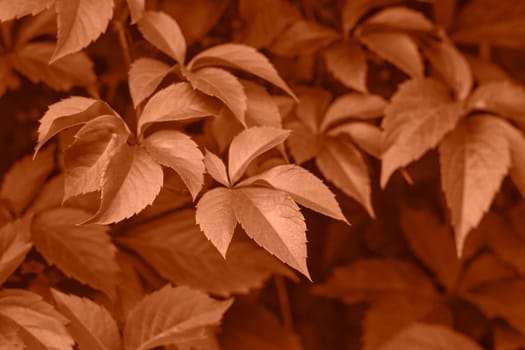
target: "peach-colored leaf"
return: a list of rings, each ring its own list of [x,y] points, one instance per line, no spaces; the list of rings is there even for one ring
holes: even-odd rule
[[[375,217],[374,211],[371,201],[371,191],[368,167],[362,155],[356,147],[349,141],[340,136],[336,139],[326,139],[321,150],[316,157],[316,164],[323,175],[327,180],[343,191],[343,192],[363,205],[371,217]]]
[[[364,31],[371,30],[377,30],[379,29],[387,31],[414,31],[429,32],[434,29],[434,23],[425,17],[423,13],[404,6],[396,6],[394,7],[388,7],[373,15],[365,21],[360,29]]]
[[[287,145],[293,158],[297,164],[301,164],[315,157],[320,149],[319,140],[318,136],[307,126],[297,121],[286,123],[285,127],[292,131],[286,142]]]
[[[282,126],[280,113],[276,103],[272,97],[264,87],[258,84],[245,80],[241,80],[241,84],[243,85],[247,98],[246,122],[249,127],[254,126],[269,126],[278,128]]]
[[[385,186],[393,172],[399,168],[407,165],[413,161],[418,159],[431,149],[437,146],[444,136],[456,126],[462,114],[462,110],[459,105],[451,101],[448,91],[445,86],[433,79],[429,78],[422,80],[411,80],[403,84],[393,97],[391,103],[386,109],[382,124],[384,131],[384,147],[382,159],[381,186]]]
[[[2,285],[24,260],[26,255],[33,245],[31,241],[30,230],[31,217],[26,217],[7,224],[0,228],[0,285]]]
[[[60,58],[72,53],[79,51],[87,46],[93,41],[97,39],[102,33],[106,31],[109,22],[113,15],[113,1],[101,0],[56,0],[56,7],[58,27],[57,41],[57,45],[50,62],[55,62]]]
[[[234,75],[223,69],[211,67],[205,67],[193,72],[184,70],[183,74],[190,83],[193,88],[198,90],[209,96],[216,97],[224,103],[233,113],[242,124],[246,126],[245,118],[245,114],[247,107],[247,98],[242,85],[238,79]]]
[[[241,70],[247,73],[252,74],[273,84],[294,97],[296,96],[282,79],[277,72],[270,61],[262,54],[252,47],[240,44],[229,43],[212,47],[201,52],[191,60],[187,68],[195,71],[202,67],[213,66],[219,66]]]
[[[147,350],[158,346],[188,341],[188,331],[195,331],[211,325],[219,324],[225,312],[232,304],[233,300],[220,301],[213,299],[204,293],[184,286],[174,287],[167,285],[161,289],[148,295],[140,301],[128,316],[124,330],[124,350]]]
[[[525,118],[525,90],[522,86],[510,81],[502,80],[504,81],[493,81],[480,85],[472,94],[468,100],[468,108],[471,110],[479,110],[494,113],[505,117],[514,119],[523,123],[523,119]]]
[[[305,87],[300,89],[299,90],[299,94],[300,100],[296,107],[296,114],[298,119],[314,132],[318,133],[321,120],[327,109],[327,108],[332,100],[332,96],[330,92],[324,89],[316,87]]]
[[[233,204],[233,193],[231,189],[219,187],[206,192],[199,201],[196,207],[196,221],[202,231],[211,242],[217,249],[223,257],[226,257],[226,253],[231,242],[237,222],[235,215]]]
[[[164,12],[146,11],[138,23],[138,27],[145,39],[167,55],[171,57],[181,65],[184,65],[186,54],[186,41],[177,22],[170,16]]]
[[[457,253],[461,256],[465,239],[470,230],[477,226],[483,215],[489,208],[493,199],[509,169],[511,164],[509,147],[502,120],[491,116],[482,115],[469,118],[465,120],[451,133],[443,140],[439,148],[442,186],[451,215],[451,220],[455,231]]]
[[[4,318],[0,317],[0,342],[5,348],[5,350],[25,350],[26,346],[19,333],[21,328],[9,320]]]
[[[77,280],[105,293],[110,297],[115,297],[116,280],[118,268],[115,259],[115,253],[116,249],[111,242],[107,227],[96,225],[78,225],[89,216],[89,212],[79,209],[63,207],[44,211],[36,216],[32,225],[31,232],[35,247],[39,251],[49,264],[55,265],[67,275]]]
[[[30,156],[26,156],[16,162],[4,176],[0,190],[0,198],[7,201],[11,209],[15,214],[19,215],[24,211],[40,190],[48,177],[55,167],[55,146],[49,146],[34,159]]]
[[[69,350],[73,349],[74,341],[68,333],[65,327],[67,320],[49,304],[42,300],[41,296],[32,292],[19,289],[5,289],[0,292],[0,319],[6,319],[19,327],[24,332],[19,332],[19,336],[30,349]]]
[[[230,179],[232,184],[241,178],[251,161],[258,156],[282,143],[289,135],[290,131],[277,128],[267,127],[253,127],[243,131],[232,140],[229,151],[228,168]]]
[[[131,24],[134,24],[138,22],[144,14],[145,12],[145,0],[127,0],[127,3],[130,11],[131,19]]]
[[[80,350],[121,350],[121,345],[120,334],[116,322],[105,308],[87,298],[83,298],[73,295],[64,294],[52,288],[51,292],[59,310],[68,318],[70,322],[67,326],[71,334],[79,346]]]
[[[206,150],[204,161],[207,171],[211,175],[213,179],[227,187],[231,186],[230,185],[226,168],[224,162],[217,156],[213,153],[208,150]]]
[[[203,161],[203,156],[199,149],[197,144],[187,135],[181,132],[174,130],[160,130],[146,137],[142,144],[150,155],[160,164],[175,170],[188,188],[194,200],[203,186],[205,167]]]
[[[140,133],[143,133],[146,127],[151,123],[183,120],[198,118],[214,115],[218,112],[218,106],[211,98],[194,89],[186,82],[171,85],[158,92],[147,102],[141,115],[138,121],[138,129]]]
[[[290,196],[284,192],[272,189],[250,187],[235,189],[233,201],[236,218],[247,234],[257,243],[269,252],[310,279],[306,261],[307,254],[306,243],[306,226],[302,215],[298,207]]]
[[[368,68],[366,60],[366,56],[360,44],[354,40],[350,40],[347,42],[338,43],[329,47],[322,52],[326,63],[326,67],[332,74],[335,78],[348,87],[361,92],[367,92],[367,74]]]
[[[172,69],[170,66],[158,60],[149,58],[140,58],[135,60],[131,66],[129,72],[129,90],[135,107],[136,107],[153,93],[157,88],[165,77],[169,74]]]
[[[318,178],[307,170],[296,165],[281,165],[272,168],[260,174],[251,177],[238,184],[239,187],[249,186],[258,183],[265,183],[274,188],[288,193],[296,202],[310,209],[335,219],[347,222],[335,198],[335,196],[327,186]]]
[[[0,0],[0,22],[4,22],[10,20],[22,17],[28,15],[35,15],[40,12],[48,8],[53,4],[55,0],[19,0],[15,1],[7,0]]]
[[[370,11],[375,8],[381,7],[397,3],[403,1],[397,0],[345,0],[344,5],[342,9],[341,15],[342,21],[342,27],[343,35],[347,36],[360,20],[360,19]]]
[[[373,124],[365,122],[351,122],[329,129],[326,134],[329,136],[347,135],[354,144],[367,153],[379,159],[382,157],[383,148],[383,131],[377,126]]]

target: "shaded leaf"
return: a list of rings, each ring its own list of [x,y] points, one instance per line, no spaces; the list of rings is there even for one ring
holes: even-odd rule
[[[0,22],[5,22],[12,19],[16,19],[28,15],[35,15],[40,12],[48,8],[53,4],[55,0],[20,0],[14,2],[10,0],[0,0]]]
[[[480,255],[467,266],[461,280],[460,289],[461,294],[470,291],[488,284],[504,282],[515,277],[515,273],[510,268],[503,264],[501,260],[496,257],[493,253],[488,252]]]
[[[0,228],[0,285],[2,285],[24,260],[32,245],[30,231],[31,217],[26,217],[7,224]]]
[[[286,141],[287,144],[290,150],[291,155],[297,164],[301,164],[315,157],[320,149],[319,138],[311,129],[302,123],[296,121],[285,124],[286,128],[292,131]]]
[[[335,78],[348,87],[361,92],[367,92],[367,72],[368,68],[366,60],[366,56],[360,44],[354,41],[350,41],[342,43],[338,43],[329,47],[322,52],[326,63],[327,70],[331,72]]]
[[[171,71],[172,67],[158,60],[149,58],[140,58],[135,60],[131,66],[129,72],[129,89],[135,108],[155,91],[162,81]]]
[[[505,124],[506,128],[506,134],[510,149],[511,160],[510,175],[514,183],[524,198],[525,196],[525,137],[522,132],[515,128],[510,124]]]
[[[345,0],[344,5],[341,12],[342,20],[342,27],[343,33],[346,37],[353,28],[354,28],[361,18],[371,10],[375,8],[381,7],[400,2],[402,2],[398,0]]]
[[[472,94],[468,100],[468,108],[471,110],[479,110],[494,113],[505,117],[522,121],[525,116],[525,89],[520,85],[519,85],[506,80],[504,81],[493,81],[480,85]]]
[[[364,122],[350,122],[331,129],[327,133],[328,136],[346,135],[350,137],[351,141],[361,149],[367,153],[379,159],[382,157],[383,149],[383,131],[376,125]]]
[[[387,7],[373,15],[365,21],[360,29],[364,31],[372,30],[399,31],[414,31],[429,32],[434,29],[434,24],[420,12],[403,6],[397,6],[393,7]]]
[[[145,12],[145,0],[127,0],[127,3],[130,11],[131,19],[131,23],[134,24],[141,19]]]
[[[282,126],[280,113],[276,103],[272,97],[264,87],[250,81],[244,80],[241,82],[244,88],[247,98],[246,122],[248,126],[268,126],[280,128]]]
[[[495,328],[494,333],[494,346],[495,350],[517,350],[525,346],[525,336],[514,329],[508,326],[502,324],[498,324]]]
[[[226,168],[223,161],[217,156],[213,153],[207,150],[206,151],[204,161],[207,171],[216,181],[222,184],[227,187],[231,186],[230,185]]]
[[[22,350],[27,349],[25,345],[19,334],[20,330],[18,326],[9,320],[0,317],[0,343],[2,346],[0,349],[5,350]]]

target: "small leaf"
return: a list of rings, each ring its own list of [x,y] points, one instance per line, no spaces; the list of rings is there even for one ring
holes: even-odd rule
[[[111,315],[105,308],[86,298],[82,298],[74,295],[68,295],[52,289],[51,292],[57,304],[58,308],[70,321],[68,328],[79,346],[80,350],[121,350],[121,345],[120,334],[117,325]]]
[[[158,60],[149,58],[140,58],[135,60],[131,66],[129,72],[129,86],[130,92],[133,102],[135,108],[155,91],[162,81],[171,71],[172,67]]]
[[[79,51],[84,48],[99,37],[106,29],[110,20],[113,15],[113,2],[105,0],[56,0],[56,7],[58,27],[57,44],[55,51],[51,59],[51,63],[56,61],[60,58],[72,53]]]
[[[138,23],[138,27],[144,37],[148,41],[164,53],[176,60],[180,65],[184,65],[186,54],[186,41],[178,24],[174,19],[164,12],[146,11]]]
[[[252,160],[258,156],[282,143],[289,135],[291,131],[269,127],[253,127],[243,131],[232,140],[229,151],[228,167],[231,183],[234,183],[239,180]]]
[[[111,298],[115,297],[116,277],[118,269],[115,259],[116,248],[111,244],[111,240],[107,232],[108,228],[104,226],[90,225],[77,225],[90,214],[80,209],[68,208],[57,208],[43,212],[35,217],[31,228],[33,240],[36,248],[50,265],[55,265],[67,275],[77,280],[105,293]]]
[[[196,207],[196,221],[202,231],[211,242],[215,246],[222,256],[226,258],[226,253],[232,239],[237,222],[235,215],[233,204],[233,192],[229,189],[219,187],[206,192],[199,201]]]
[[[201,329],[207,326],[218,324],[226,310],[231,306],[232,300],[221,301],[215,300],[200,291],[196,291],[184,286],[175,288],[168,285],[163,288],[145,297],[129,314],[124,331],[124,350],[144,350],[185,340],[186,331]]]
[[[525,89],[519,85],[506,80],[504,81],[493,81],[480,85],[472,94],[468,100],[468,108],[471,110],[477,110],[489,112],[500,115],[504,117],[514,119],[521,122],[525,116]]]
[[[127,0],[127,3],[130,11],[131,17],[131,24],[136,24],[141,18],[144,15],[145,11],[145,0]]]
[[[55,0],[20,0],[16,1],[4,0],[0,0],[0,22],[5,22],[13,19],[17,19],[24,16],[29,15],[35,16],[38,13],[43,11],[48,8],[53,4]]]
[[[261,182],[266,183],[275,189],[283,191],[287,193],[298,203],[310,209],[335,219],[347,222],[335,198],[335,196],[325,184],[318,178],[307,170],[296,165],[281,165],[272,168],[260,174],[251,177],[238,184],[239,187],[244,186],[249,186]]]
[[[224,162],[220,158],[210,151],[206,150],[204,161],[207,170],[210,175],[218,182],[222,184],[227,187],[231,187],[229,181],[226,168]]]
[[[233,201],[236,218],[247,234],[261,246],[281,260],[297,270],[310,279],[306,263],[307,252],[306,247],[306,228],[303,217],[298,207],[289,195],[281,191],[262,188],[235,188]]]
[[[477,226],[483,215],[489,208],[492,201],[510,167],[510,156],[509,147],[502,120],[489,116],[475,116],[465,120],[451,133],[444,139],[439,148],[442,185],[451,214],[451,219],[455,232],[457,253],[461,255],[465,239],[470,230]]]
[[[26,217],[7,224],[0,228],[0,285],[2,285],[24,260],[32,245],[30,234],[31,217]]]
[[[368,68],[365,54],[361,46],[358,42],[352,40],[350,41],[336,44],[329,47],[322,52],[326,63],[327,70],[331,72],[335,78],[348,87],[363,93],[367,92],[367,72]]]
[[[203,161],[203,156],[199,149],[197,144],[187,135],[181,132],[174,130],[160,130],[146,137],[142,144],[150,155],[159,163],[172,169],[180,176],[184,183],[188,188],[194,200],[203,186],[205,169]]]
[[[27,346],[31,349],[62,350],[73,350],[74,341],[69,335],[65,327],[67,320],[49,304],[42,300],[41,296],[32,292],[19,289],[4,289],[0,294],[0,319],[6,319],[18,326],[20,330],[18,334]]]

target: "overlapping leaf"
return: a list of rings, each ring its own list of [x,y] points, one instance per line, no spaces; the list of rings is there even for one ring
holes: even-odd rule
[[[24,217],[26,218],[19,219],[0,228],[0,284],[1,286],[23,261],[26,255],[33,245],[31,241],[30,228],[31,217]]]

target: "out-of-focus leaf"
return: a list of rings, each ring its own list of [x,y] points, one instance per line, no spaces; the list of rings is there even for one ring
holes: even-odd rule
[[[149,58],[138,58],[131,66],[129,72],[129,87],[134,106],[136,107],[147,98],[155,91],[162,81],[171,71],[172,67],[158,60]]]
[[[383,115],[384,111],[388,104],[387,101],[378,95],[370,94],[348,93],[335,99],[328,108],[321,123],[320,131],[326,131],[332,124],[336,124],[344,121],[348,119],[360,119],[364,120],[377,118]]]
[[[459,285],[461,293],[469,291],[488,284],[502,282],[515,277],[515,273],[510,268],[503,264],[501,260],[496,257],[493,253],[488,252],[480,255],[473,260],[466,268],[463,274],[460,285]]]
[[[286,142],[290,150],[291,155],[297,164],[301,164],[315,157],[320,149],[320,141],[317,135],[308,127],[302,123],[296,121],[285,124],[286,128],[292,131]]]
[[[502,324],[498,324],[494,330],[494,350],[518,350],[521,348],[525,347],[525,335],[506,325]]]
[[[468,108],[471,110],[479,110],[494,113],[508,118],[515,119],[522,122],[525,117],[525,89],[521,86],[510,81],[494,81],[480,85],[472,94],[468,100]]]
[[[131,19],[131,23],[134,24],[139,21],[145,12],[145,0],[127,0],[127,3],[130,11]]]
[[[382,157],[383,148],[383,131],[376,125],[364,122],[350,122],[328,130],[327,135],[330,136],[348,135],[351,141],[355,144],[362,150],[371,155],[379,159]]]
[[[509,75],[498,65],[478,57],[477,56],[465,55],[465,59],[466,58],[470,66],[475,79],[479,84],[482,84],[494,81],[507,80],[511,79]]]
[[[452,26],[455,18],[456,9],[458,0],[432,0],[433,7],[435,20],[444,27],[448,29]]]
[[[506,134],[508,142],[510,147],[511,161],[510,175],[514,183],[518,189],[521,193],[524,198],[525,196],[525,137],[522,132],[517,129],[510,124],[506,124]]]
[[[0,0],[0,22],[4,22],[13,19],[19,18],[28,15],[35,15],[40,12],[50,7],[56,0],[20,0],[15,2],[8,0]]]
[[[0,317],[0,343],[2,346],[0,349],[5,350],[25,350],[26,348],[24,343],[19,334],[20,330],[18,326],[9,320]]]
[[[464,121],[441,142],[439,149],[442,186],[451,214],[451,219],[456,237],[456,247],[458,255],[462,254],[465,239],[470,230],[477,226],[483,215],[488,210],[493,199],[510,167],[511,163],[509,147],[504,128],[505,121],[488,115],[469,117]]]
[[[33,245],[31,241],[30,229],[31,217],[26,217],[7,224],[0,228],[0,285],[2,285],[24,260],[26,255]]]
[[[434,29],[434,24],[428,19],[422,13],[403,6],[397,6],[395,7],[388,7],[373,15],[364,22],[360,30],[365,31],[372,30],[395,31],[414,31],[429,32]]]
[[[331,72],[334,77],[346,86],[361,92],[367,92],[367,86],[366,82],[367,78],[367,72],[368,68],[366,60],[366,56],[361,46],[358,42],[351,40],[347,42],[337,43],[329,47],[322,52],[325,60],[327,69]]]
[[[342,17],[342,29],[345,36],[353,29],[363,16],[373,9],[401,2],[400,0],[345,0],[341,15]]]

